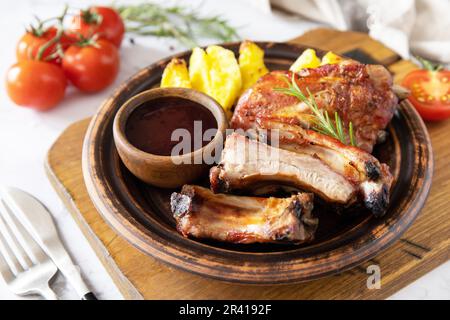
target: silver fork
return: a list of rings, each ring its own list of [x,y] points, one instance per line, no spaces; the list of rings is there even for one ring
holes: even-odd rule
[[[58,270],[54,263],[35,241],[18,220],[16,216],[4,201],[0,198],[0,274],[12,292],[19,295],[39,294],[48,300],[57,300],[58,298],[49,286],[49,282]]]

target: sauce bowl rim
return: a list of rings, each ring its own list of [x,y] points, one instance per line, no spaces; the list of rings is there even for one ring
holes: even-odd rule
[[[119,109],[114,117],[113,128],[113,137],[116,144],[120,143],[127,151],[132,153],[137,156],[152,160],[169,160],[173,161],[175,159],[181,163],[184,161],[203,153],[205,149],[209,149],[213,146],[215,146],[220,135],[224,135],[224,132],[227,127],[227,119],[224,111],[220,104],[213,98],[199,91],[188,88],[166,87],[168,88],[154,88],[141,92],[127,100]],[[212,140],[200,148],[185,154],[179,155],[160,155],[149,153],[138,148],[130,142],[126,134],[126,125],[129,118],[132,113],[146,102],[158,99],[161,98],[178,98],[191,101],[199,104],[211,113],[217,123],[217,131]]]

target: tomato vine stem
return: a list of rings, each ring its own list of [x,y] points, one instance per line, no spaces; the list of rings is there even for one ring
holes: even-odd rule
[[[45,51],[46,50],[53,45],[59,43],[62,36],[64,32],[63,23],[63,22],[68,10],[68,6],[66,4],[61,15],[55,18],[58,20],[57,32],[55,36],[40,47],[34,59],[39,61],[42,60],[43,55]],[[55,53],[58,53],[62,51],[57,49]]]

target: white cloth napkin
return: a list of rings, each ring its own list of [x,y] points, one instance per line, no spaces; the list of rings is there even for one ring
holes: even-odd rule
[[[280,8],[340,30],[351,30],[366,31],[373,37],[395,51],[405,59],[411,58],[411,53],[433,60],[439,61],[446,64],[450,64],[450,0],[327,0],[247,0],[267,13],[269,7]]]
[[[411,53],[444,63],[450,63],[450,0],[403,0],[399,1],[385,0],[379,0],[369,5],[367,12],[369,13],[368,25],[371,36],[380,41],[400,54],[403,58],[409,58]]]

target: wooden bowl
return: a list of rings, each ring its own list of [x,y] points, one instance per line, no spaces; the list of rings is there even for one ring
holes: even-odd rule
[[[169,199],[171,190],[148,186],[132,175],[121,162],[114,145],[112,131],[114,116],[123,103],[140,92],[159,85],[163,69],[173,57],[169,57],[141,70],[120,87],[101,107],[91,123],[85,139],[83,153],[83,173],[89,194],[99,212],[114,230],[143,252],[173,266],[201,275],[232,282],[260,284],[276,284],[306,281],[339,273],[367,261],[394,243],[416,218],[424,204],[430,188],[433,168],[432,150],[426,127],[413,107],[407,102],[403,102],[388,128],[389,135],[386,142],[376,147],[374,154],[383,162],[388,164],[395,178],[388,211],[382,218],[375,218],[363,208],[356,214],[337,215],[328,208],[317,205],[315,211],[321,221],[313,243],[298,246],[292,245],[242,245],[186,239],[176,231],[175,222],[170,211]],[[284,43],[258,43],[265,51],[265,62],[269,69],[288,69],[290,65],[306,47]],[[223,45],[238,54],[239,43]],[[189,51],[175,57],[189,59]],[[323,51],[317,50],[319,55],[324,55]]]
[[[164,188],[176,188],[189,183],[193,183],[208,172],[209,167],[206,163],[196,164],[195,159],[204,159],[203,154],[209,155],[215,150],[220,150],[227,125],[227,120],[224,112],[221,106],[212,98],[200,92],[191,89],[179,88],[157,88],[145,91],[131,98],[120,108],[115,117],[113,127],[113,136],[118,153],[125,166],[137,177],[143,181],[154,186]],[[193,101],[203,106],[211,112],[217,122],[218,128],[216,135],[210,142],[203,147],[190,153],[174,156],[164,156],[151,154],[143,151],[137,148],[130,143],[126,135],[125,130],[128,119],[131,114],[144,103],[150,101],[161,98],[167,98],[172,97]]]

